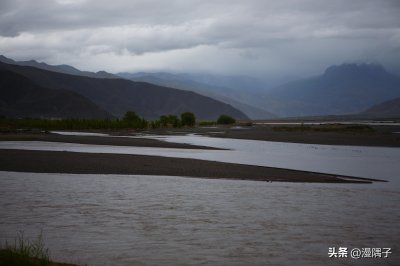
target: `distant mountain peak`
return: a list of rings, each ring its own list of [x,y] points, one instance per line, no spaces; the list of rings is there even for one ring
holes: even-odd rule
[[[335,65],[328,67],[325,71],[324,76],[332,76],[353,75],[377,75],[387,73],[385,69],[381,64],[377,63],[346,63],[344,64],[339,65]]]

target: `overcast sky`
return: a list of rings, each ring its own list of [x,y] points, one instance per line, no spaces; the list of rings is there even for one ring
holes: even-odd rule
[[[389,70],[400,73],[400,0],[394,0],[235,0],[67,0],[0,0],[0,53],[15,60],[34,59],[52,64],[69,64],[84,70],[105,70],[110,72],[131,71],[210,72],[220,74],[242,74],[255,76],[272,75],[292,75],[301,76],[321,73],[329,65],[350,62],[380,62]]]

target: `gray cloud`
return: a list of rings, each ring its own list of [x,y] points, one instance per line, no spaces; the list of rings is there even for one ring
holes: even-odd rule
[[[243,1],[235,0],[206,1],[194,0],[115,0],[111,2],[103,0],[2,0],[0,4],[0,52],[16,59],[35,59],[55,63],[66,63],[91,70],[126,71],[155,70],[219,72],[224,73],[241,73],[253,75],[274,74],[286,74],[305,75],[318,73],[331,64],[353,61],[379,61],[394,71],[400,72],[400,15],[400,3],[395,0],[341,0],[331,1],[309,0],[286,0],[276,1],[254,0]]]

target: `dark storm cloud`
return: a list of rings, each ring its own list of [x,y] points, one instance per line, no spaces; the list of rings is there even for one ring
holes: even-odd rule
[[[279,71],[313,73],[330,64],[354,60],[380,61],[393,69],[400,70],[398,49],[400,45],[400,1],[380,0],[329,1],[311,0],[285,0],[277,1],[255,0],[242,1],[152,0],[116,0],[112,1],[96,0],[2,0],[0,4],[0,49],[4,54],[23,59],[34,58],[56,63],[69,63],[91,69],[99,67],[111,71],[128,70],[166,69],[252,73],[275,72]]]

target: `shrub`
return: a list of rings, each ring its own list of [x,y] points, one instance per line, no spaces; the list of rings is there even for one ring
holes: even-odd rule
[[[229,116],[225,115],[220,115],[217,121],[218,124],[233,124],[237,121],[235,119]]]

